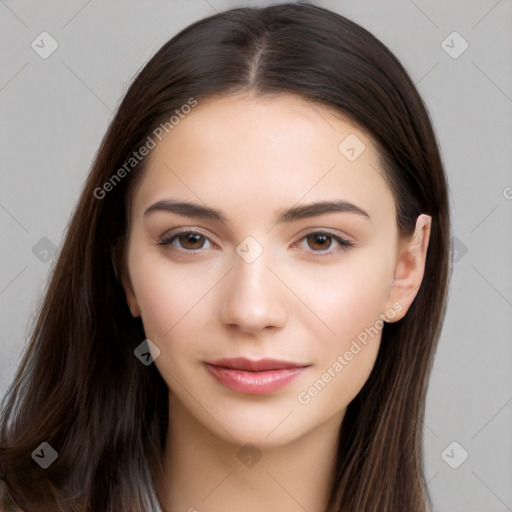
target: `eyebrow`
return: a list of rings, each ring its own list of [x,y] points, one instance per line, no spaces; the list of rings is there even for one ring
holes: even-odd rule
[[[347,201],[321,201],[304,205],[292,207],[288,209],[281,209],[276,211],[276,223],[289,223],[298,220],[333,213],[350,213],[358,215],[369,220],[371,219],[369,214],[364,210],[354,204]],[[228,220],[226,215],[220,210],[212,208],[195,203],[183,201],[163,200],[155,203],[147,208],[144,213],[144,217],[158,211],[163,211],[170,212],[185,216],[217,221],[226,223]]]

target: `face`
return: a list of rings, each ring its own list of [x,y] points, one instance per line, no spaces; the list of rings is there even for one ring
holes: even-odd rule
[[[394,322],[403,316],[412,298],[398,288],[414,266],[398,238],[394,200],[379,167],[378,155],[369,136],[336,114],[292,95],[269,98],[233,96],[203,101],[152,149],[143,178],[134,192],[130,215],[131,224],[123,283],[132,315],[142,317],[146,337],[160,349],[154,363],[170,389],[171,416],[203,427],[220,438],[237,443],[251,442],[261,447],[286,444],[331,422],[340,423],[346,408],[367,380],[377,355],[384,318]]]

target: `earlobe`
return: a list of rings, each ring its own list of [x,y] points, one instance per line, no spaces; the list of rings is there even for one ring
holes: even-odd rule
[[[412,236],[408,239],[400,242],[396,262],[394,276],[387,304],[387,309],[399,309],[393,306],[397,304],[401,306],[397,314],[387,321],[391,322],[395,322],[404,317],[417,294],[422,282],[424,274],[427,252],[430,236],[432,218],[428,215],[422,214],[417,217],[415,230]]]

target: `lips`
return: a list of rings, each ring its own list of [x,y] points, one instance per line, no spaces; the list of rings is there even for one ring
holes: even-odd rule
[[[268,359],[252,360],[244,358],[230,358],[228,359],[219,359],[205,364],[208,371],[219,383],[232,390],[237,392],[249,394],[261,394],[274,392],[282,388],[302,372],[310,365],[303,365],[291,362],[272,359]]]
[[[236,358],[228,358],[215,360],[209,363],[215,366],[231,369],[256,372],[274,370],[281,370],[308,366],[280,360],[272,359],[267,359],[253,360],[241,357]]]

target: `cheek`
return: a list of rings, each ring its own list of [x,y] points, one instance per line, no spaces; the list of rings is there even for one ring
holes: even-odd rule
[[[208,323],[211,316],[211,304],[209,304],[209,295],[218,280],[210,274],[203,272],[193,265],[185,265],[177,266],[162,258],[142,257],[132,280],[134,289],[140,309],[146,337],[158,346],[161,355],[153,362],[170,389],[182,388],[184,384],[194,378],[196,367],[204,349],[205,335],[208,331]],[[186,361],[194,365],[182,364]]]
[[[312,388],[302,390],[306,393],[305,401],[314,399],[316,407],[339,408],[345,407],[358,393],[366,381],[373,367],[378,352],[382,330],[384,323],[382,319],[391,284],[392,272],[390,264],[383,259],[365,258],[361,255],[358,260],[336,268],[325,266],[321,272],[316,271],[316,286],[308,286],[309,278],[303,274],[301,287],[297,292],[305,304],[309,304],[316,315],[302,313],[301,321],[315,341],[314,355],[316,364],[315,377],[310,384]]]
[[[310,330],[315,326],[328,345],[339,346],[355,337],[363,330],[374,325],[379,316],[384,310],[390,291],[392,280],[392,262],[385,258],[376,258],[371,254],[360,253],[351,257],[337,265],[316,265],[315,268],[305,266],[294,276],[289,272],[286,279],[294,285],[293,289],[297,296],[310,310],[309,314],[302,317],[308,320]]]
[[[190,325],[190,318],[197,316],[204,306],[205,299],[218,280],[215,272],[203,272],[198,265],[190,264],[175,264],[161,255],[143,254],[138,257],[134,254],[134,260],[138,263],[132,267],[131,277],[134,291],[140,308],[146,336],[159,345],[165,346],[166,341],[183,324]]]

